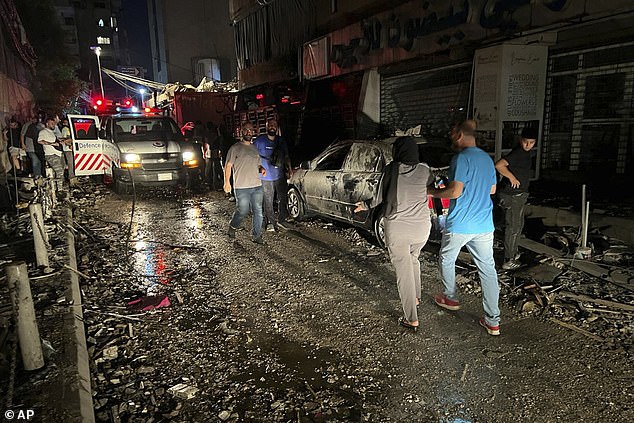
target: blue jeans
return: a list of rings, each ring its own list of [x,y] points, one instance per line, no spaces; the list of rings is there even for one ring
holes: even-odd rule
[[[274,224],[278,223],[278,219],[276,219],[274,208],[274,199],[277,194],[278,208],[278,213],[279,221],[284,221],[288,218],[287,199],[287,193],[288,189],[286,177],[284,176],[275,181],[270,181],[262,180],[262,184],[264,192],[264,213],[267,220],[267,224]]]
[[[481,283],[483,300],[483,307],[487,324],[497,326],[500,321],[500,312],[498,304],[499,298],[499,288],[493,253],[493,232],[476,234],[465,234],[444,232],[442,239],[439,260],[439,265],[444,288],[444,295],[453,300],[457,300],[456,289],[455,262],[462,247],[466,245],[477,267]]]
[[[42,163],[39,156],[34,152],[27,152],[27,154],[30,160],[31,164],[32,172],[34,176],[42,176]]]
[[[261,238],[262,232],[263,212],[262,208],[263,196],[263,190],[261,186],[258,187],[235,189],[236,205],[236,209],[230,222],[230,226],[235,229],[239,227],[242,221],[248,214],[251,209],[253,214],[252,227],[252,233],[253,239]]]

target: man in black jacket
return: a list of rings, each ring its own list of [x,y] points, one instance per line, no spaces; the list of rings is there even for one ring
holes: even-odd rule
[[[505,230],[504,239],[505,261],[502,267],[506,270],[511,270],[520,267],[517,242],[522,232],[524,224],[524,212],[527,199],[532,167],[531,149],[535,146],[538,134],[537,128],[524,128],[518,145],[508,154],[496,162],[495,167],[502,178],[498,186],[498,195],[499,203],[505,212]]]

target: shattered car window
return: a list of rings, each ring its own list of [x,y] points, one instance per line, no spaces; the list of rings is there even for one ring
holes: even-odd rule
[[[346,163],[346,169],[351,171],[366,172],[374,172],[380,170],[380,163],[382,160],[382,155],[380,150],[374,146],[362,143],[355,143],[352,147]]]
[[[343,168],[343,164],[346,157],[352,145],[346,145],[330,152],[321,159],[316,165],[315,170],[339,170]]]

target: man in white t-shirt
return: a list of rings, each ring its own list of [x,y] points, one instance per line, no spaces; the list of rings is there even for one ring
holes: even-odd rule
[[[53,169],[58,192],[62,189],[64,165],[61,148],[61,144],[58,140],[55,134],[56,120],[54,117],[48,117],[45,123],[45,127],[38,133],[38,143],[43,146],[46,163]]]
[[[66,166],[67,167],[69,184],[71,187],[76,185],[77,181],[74,171],[74,163],[72,147],[72,142],[69,123],[68,118],[63,118],[61,121],[61,137],[60,141],[63,143],[63,148],[62,148]]]

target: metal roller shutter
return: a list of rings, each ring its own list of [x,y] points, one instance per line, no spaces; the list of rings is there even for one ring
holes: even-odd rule
[[[544,141],[542,150],[541,163],[544,174],[553,177],[574,173],[586,176],[600,170],[602,175],[617,177],[634,174],[634,42],[554,54],[550,56],[547,87],[544,129]]]
[[[472,63],[465,63],[444,68],[391,76],[383,75],[381,81],[381,123],[391,132],[397,129],[404,130],[418,125],[422,125],[421,133],[425,135],[445,136],[454,122],[466,117],[468,104]]]

